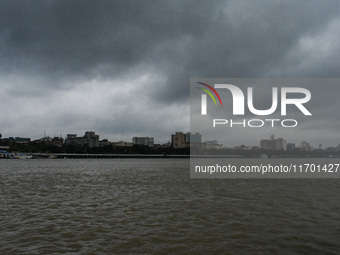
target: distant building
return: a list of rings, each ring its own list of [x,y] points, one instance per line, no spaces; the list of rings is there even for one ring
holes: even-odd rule
[[[287,146],[287,151],[294,151],[295,149],[295,143],[288,143]]]
[[[14,137],[13,137],[8,137],[10,138],[4,138],[0,140],[4,143],[13,144],[15,143],[20,144],[26,144],[31,142],[31,138]]]
[[[100,141],[99,142],[99,147],[101,147],[108,146],[112,144],[109,140],[108,142],[108,139],[104,139]]]
[[[52,138],[48,136],[46,136],[44,137],[33,141],[33,143],[36,143],[40,144],[38,143],[48,144],[60,147],[63,145],[64,141],[65,140],[61,137],[56,137]]]
[[[155,143],[155,148],[159,149],[163,149],[170,148],[171,147],[171,143],[169,142],[162,144],[158,144],[156,145]]]
[[[328,152],[336,152],[337,151],[335,147],[327,147],[325,150]]]
[[[91,131],[87,131],[83,137],[77,137],[77,135],[75,134],[67,134],[67,138],[65,139],[65,143],[68,144],[86,145],[87,146],[90,148],[97,147],[99,147],[99,135],[96,135],[95,132]]]
[[[190,146],[190,144],[187,140],[185,134],[182,132],[176,132],[175,134],[171,135],[171,143],[173,148],[186,148]]]
[[[132,147],[133,145],[133,143],[131,142],[120,141],[116,142],[111,143],[116,147]]]
[[[205,142],[206,146],[206,150],[207,149],[222,150],[223,149],[223,145],[222,144],[218,144],[217,141],[218,140],[214,140],[212,141],[207,141]]]
[[[60,147],[63,145],[64,141],[65,140],[61,137],[54,137],[51,142],[53,145]]]
[[[201,134],[197,133],[194,134],[189,132],[185,134],[186,133],[180,132],[176,132],[175,134],[171,135],[171,143],[173,148],[186,148],[190,147],[190,143],[195,144],[200,144],[201,142]]]
[[[144,137],[133,137],[132,139],[132,143],[135,145],[142,145],[150,147],[154,147],[154,138]]]
[[[262,140],[260,141],[260,145],[261,149],[276,150],[287,150],[286,140],[285,140],[282,138],[276,138],[278,139]]]
[[[250,150],[251,148],[251,146],[241,145],[233,147],[233,149],[238,150]]]
[[[313,147],[307,142],[303,141],[301,144],[301,150],[304,151],[313,151]]]
[[[189,143],[197,143],[195,144],[201,143],[201,135],[200,133],[196,133],[194,134],[190,132],[186,134],[186,137],[188,138],[186,138]]]

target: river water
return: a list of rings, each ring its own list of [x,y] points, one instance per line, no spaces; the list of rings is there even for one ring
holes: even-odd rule
[[[340,179],[190,179],[189,159],[65,159],[35,160],[0,160],[0,254],[157,254],[340,254]]]

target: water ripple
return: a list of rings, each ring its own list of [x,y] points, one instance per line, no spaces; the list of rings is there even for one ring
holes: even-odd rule
[[[118,253],[137,254],[340,254],[340,225],[339,180],[308,180],[189,180],[189,160],[163,159],[128,160],[120,159],[82,160],[2,160],[0,167],[0,254],[114,254]]]

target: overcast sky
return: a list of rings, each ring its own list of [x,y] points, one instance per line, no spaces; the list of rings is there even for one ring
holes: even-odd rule
[[[60,1],[0,1],[0,132],[4,137],[15,136],[39,138],[46,134],[50,136],[75,133],[81,136],[88,130],[95,131],[102,139],[131,141],[132,136],[153,136],[156,143],[167,142],[174,131],[189,131],[189,93],[190,77],[301,77],[320,78],[339,77],[340,63],[340,1],[304,1],[300,0],[270,1],[239,0],[231,1],[173,1],[141,1]],[[340,142],[334,141],[333,147]],[[334,130],[340,128],[335,125]]]

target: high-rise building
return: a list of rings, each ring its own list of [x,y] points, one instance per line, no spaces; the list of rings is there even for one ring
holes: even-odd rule
[[[184,133],[182,132],[176,132],[176,133],[171,135],[171,143],[173,148],[186,148],[190,146],[190,143],[186,141],[186,138]]]
[[[201,134],[197,133],[194,134],[189,132],[185,134],[186,133],[180,132],[176,132],[176,133],[171,135],[171,143],[173,148],[186,148],[190,147],[190,143],[195,144],[200,144],[201,142]]]
[[[287,150],[286,140],[285,140],[282,138],[276,138],[278,139],[262,140],[260,142],[261,149],[278,150]]]
[[[197,133],[194,134],[190,132],[186,134],[186,140],[190,143],[197,143],[195,144],[201,143],[201,134]]]
[[[97,147],[99,147],[99,135],[96,135],[95,132],[91,131],[87,131],[83,137],[77,137],[77,135],[75,134],[67,134],[67,138],[65,139],[65,143],[67,144],[71,144],[86,145],[90,148]]]

